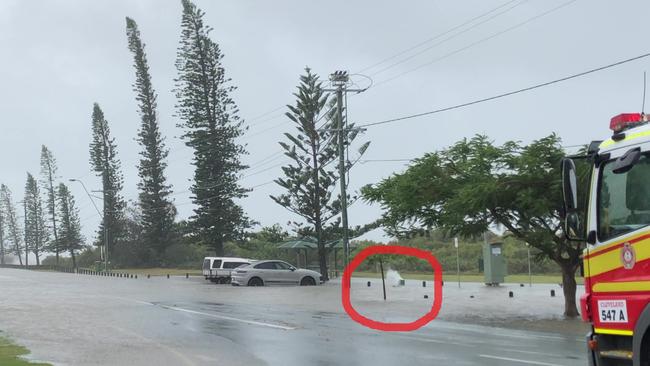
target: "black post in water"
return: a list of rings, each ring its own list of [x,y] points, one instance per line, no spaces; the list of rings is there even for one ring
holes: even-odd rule
[[[385,302],[386,299],[386,293],[385,282],[383,265],[383,261],[380,257],[379,264],[380,262],[380,268],[382,280],[383,292],[383,296]]]

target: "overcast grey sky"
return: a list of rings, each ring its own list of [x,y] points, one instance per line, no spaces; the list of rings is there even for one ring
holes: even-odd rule
[[[290,103],[300,74],[307,65],[325,80],[330,72],[340,69],[369,74],[378,86],[349,99],[350,120],[357,123],[371,122],[451,105],[547,81],[650,51],[646,18],[650,8],[648,0],[623,1],[591,0],[570,0],[365,1],[244,0],[218,1],[196,0],[223,51],[226,72],[238,89],[233,96],[251,129],[241,141],[248,145],[250,170],[244,172],[243,185],[251,187],[266,183],[280,175],[280,164],[288,160],[279,153],[278,141],[291,126],[278,108]],[[116,139],[125,174],[125,198],[136,199],[138,146],[134,139],[140,122],[131,86],[135,76],[125,34],[125,15],[137,20],[147,48],[153,82],[159,96],[159,115],[170,152],[167,174],[176,191],[187,191],[192,173],[189,151],[178,138],[172,90],[176,71],[174,65],[180,30],[181,3],[175,0],[67,1],[0,0],[0,116],[4,130],[0,136],[0,181],[10,186],[17,200],[22,199],[26,170],[38,175],[40,144],[46,144],[57,157],[61,179],[81,178],[90,189],[100,189],[100,180],[90,172],[88,151],[92,102],[101,104]],[[369,129],[362,139],[373,141],[364,159],[411,159],[477,133],[486,133],[498,142],[515,139],[527,142],[556,131],[568,146],[607,136],[609,119],[619,113],[641,110],[643,71],[650,68],[649,58],[575,80],[468,108]],[[242,204],[249,215],[265,225],[297,219],[267,197],[280,191],[273,183],[257,187]],[[352,190],[405,169],[404,162],[370,162],[358,165],[350,176]],[[489,21],[442,43],[466,26],[371,69],[366,68],[504,4]],[[100,219],[80,186],[71,185],[79,206],[85,235],[91,240]],[[369,223],[380,215],[380,209],[358,201],[349,211],[352,225]],[[191,215],[188,193],[174,195],[181,217]],[[566,3],[564,7],[480,43],[475,43]],[[383,239],[380,229],[366,235],[369,239]],[[409,60],[382,71],[404,57]]]

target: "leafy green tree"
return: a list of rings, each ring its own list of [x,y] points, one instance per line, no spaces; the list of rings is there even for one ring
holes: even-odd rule
[[[396,174],[374,186],[367,186],[362,191],[366,200],[382,204],[384,211],[381,221],[389,233],[401,236],[435,227],[442,229],[451,235],[476,236],[486,231],[492,225],[503,225],[515,238],[528,243],[560,266],[565,300],[564,314],[569,317],[577,317],[575,272],[579,265],[582,243],[567,241],[562,233],[560,211],[562,206],[560,164],[564,152],[556,135],[551,135],[524,146],[511,140],[498,147],[485,136],[478,135],[469,140],[464,139],[441,151],[430,153],[415,161],[404,173]]]
[[[124,213],[125,203],[120,193],[123,186],[123,177],[121,171],[121,164],[117,156],[117,151],[115,139],[111,137],[108,122],[105,118],[103,112],[97,103],[94,103],[92,118],[92,141],[90,145],[90,162],[93,169],[102,180],[102,187],[104,200],[103,215],[103,219],[98,232],[98,245],[104,245],[105,238],[107,238],[109,249],[113,247],[117,241],[124,234]]]
[[[46,226],[41,195],[38,183],[32,174],[27,173],[27,177],[25,187],[24,205],[25,211],[24,223],[25,245],[27,252],[31,250],[34,254],[36,259],[36,264],[40,266],[40,254],[48,240],[49,234]]]
[[[193,194],[193,201],[196,205],[191,221],[196,235],[202,243],[208,246],[218,255],[222,255],[224,243],[242,239],[244,232],[252,224],[236,201],[246,196],[248,190],[240,186],[238,179],[240,172],[247,167],[241,163],[240,158],[247,150],[235,140],[244,134],[243,121],[237,116],[238,110],[230,95],[235,88],[226,77],[222,61],[223,55],[219,47],[209,36],[211,28],[203,24],[204,13],[188,0],[182,0],[183,10],[181,26],[181,37],[176,64],[179,74],[176,80],[177,114],[182,122],[178,125],[185,130],[183,136],[187,145],[193,149],[194,181],[190,189]]]
[[[141,157],[138,168],[140,180],[138,187],[140,191],[139,196],[139,204],[142,213],[143,239],[146,246],[152,248],[158,259],[162,256],[166,248],[171,245],[172,229],[176,211],[169,197],[171,193],[171,186],[167,184],[164,172],[167,166],[166,159],[168,152],[160,132],[157,110],[157,96],[153,88],[145,51],[145,45],[141,42],[140,32],[135,21],[127,16],[126,21],[126,30],[128,41],[128,46],[134,57],[134,65],[136,73],[136,79],[133,86],[139,106],[139,112],[141,119],[141,124],[137,139],[142,147]]]
[[[6,220],[8,235],[9,233],[9,240],[11,243],[11,252],[17,256],[19,260],[19,264],[23,266],[22,255],[23,251],[22,234],[22,230],[18,221],[16,210],[12,197],[12,192],[6,185],[2,184],[0,186],[0,204]]]
[[[296,258],[295,251],[278,248],[278,244],[289,239],[290,235],[278,224],[262,228],[258,231],[249,233],[247,240],[237,243],[228,243],[226,246],[226,254],[232,256],[255,259],[273,258],[283,260],[294,263]],[[296,266],[299,263],[295,262]]]
[[[57,166],[55,158],[49,149],[44,145],[42,144],[40,161],[41,167],[41,178],[42,186],[45,190],[46,196],[46,206],[49,219],[52,236],[52,241],[47,246],[48,251],[54,252],[56,264],[58,266],[60,247],[59,249],[56,213],[56,201],[55,182],[57,178]]]
[[[58,203],[59,219],[61,225],[59,234],[61,246],[63,250],[67,250],[71,256],[73,268],[77,268],[76,253],[83,248],[83,243],[84,239],[81,233],[81,228],[79,216],[79,211],[76,205],[74,198],[68,188],[64,183],[59,183],[56,193]]]
[[[279,142],[285,155],[293,161],[282,168],[285,176],[274,181],[287,192],[271,198],[281,206],[303,218],[308,224],[307,230],[298,230],[301,235],[314,235],[317,240],[320,272],[326,281],[328,278],[326,241],[333,239],[330,234],[338,231],[340,220],[332,220],[341,214],[340,195],[334,193],[339,177],[337,166],[333,163],[338,159],[337,122],[334,117],[333,108],[325,108],[328,103],[328,98],[317,75],[313,74],[310,69],[306,67],[305,75],[301,76],[298,90],[294,95],[296,99],[295,106],[287,106],[289,110],[285,115],[295,124],[296,130],[295,134],[285,133],[287,142]],[[358,133],[354,132],[347,135],[347,145],[356,137]],[[364,144],[360,151],[362,155],[369,144]],[[345,169],[350,169],[352,164],[348,162]],[[320,126],[317,124],[324,119]],[[300,223],[293,224],[300,227]]]

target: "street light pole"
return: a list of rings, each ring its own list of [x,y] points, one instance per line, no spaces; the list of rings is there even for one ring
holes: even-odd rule
[[[458,285],[459,289],[461,287],[460,282],[460,274],[459,255],[459,246],[458,239],[456,236],[454,239],[454,244],[456,249],[457,259],[457,273]]]
[[[91,201],[92,204],[100,216],[102,216],[104,224],[104,257],[105,271],[108,271],[108,228],[106,224],[106,212],[102,213],[99,209],[95,203],[93,198],[87,189],[85,185],[82,180],[72,178],[68,180],[71,182],[76,182],[80,183],[86,193]],[[106,209],[104,206],[104,211]]]
[[[341,222],[343,230],[343,236],[342,234],[345,262],[346,269],[349,262],[350,258],[349,234],[347,205],[346,178],[346,170],[345,143],[347,143],[347,135],[348,129],[345,128],[345,122],[343,119],[343,96],[349,92],[361,93],[367,89],[350,89],[346,87],[349,81],[349,76],[347,71],[336,71],[330,75],[330,81],[335,88],[331,89],[323,89],[323,91],[336,92],[336,112],[337,126],[336,130],[338,134],[339,174],[341,197]]]
[[[532,287],[532,274],[531,269],[530,250],[530,246],[527,242],[526,244],[527,250],[528,264],[529,282],[529,287]]]

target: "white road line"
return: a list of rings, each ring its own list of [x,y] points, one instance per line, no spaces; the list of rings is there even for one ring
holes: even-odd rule
[[[450,345],[465,346],[469,346],[469,344],[456,342],[452,342],[448,341],[422,337],[413,336],[401,335],[396,336],[403,339],[415,340],[417,341],[433,343]]]
[[[499,347],[498,350],[507,352],[511,352],[529,354],[538,355],[549,356],[549,353],[547,352],[542,352],[530,351],[520,350],[508,348]]]
[[[564,366],[562,365],[556,364],[543,362],[535,361],[520,359],[511,358],[495,356],[491,355],[479,354],[478,357],[498,360],[505,361],[520,363],[528,364],[530,365],[551,366]]]
[[[293,330],[298,329],[294,327],[284,326],[276,324],[260,322],[256,321],[237,318],[214,314],[202,312],[176,307],[159,304],[145,301],[114,296],[99,296],[104,297],[117,299],[129,302],[132,302],[144,305],[154,306],[158,306],[165,309],[188,313],[197,315],[201,315],[210,317],[215,318],[233,321],[244,323],[252,325],[261,326],[277,329],[288,330]]]
[[[274,324],[255,321],[225,316],[207,313],[186,309],[177,307],[173,307],[164,305],[159,305],[160,307],[171,310],[193,314],[197,315],[201,315],[214,318],[239,322],[258,326],[262,326],[276,329],[289,330],[295,330],[295,327],[291,327]]]

